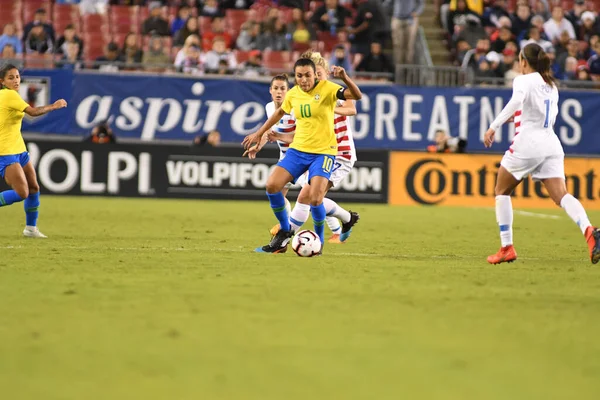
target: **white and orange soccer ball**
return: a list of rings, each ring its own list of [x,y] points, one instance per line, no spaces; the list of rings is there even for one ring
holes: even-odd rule
[[[295,234],[291,245],[293,250],[298,256],[305,257],[311,257],[320,254],[322,246],[319,236],[315,232],[308,230],[303,230]]]

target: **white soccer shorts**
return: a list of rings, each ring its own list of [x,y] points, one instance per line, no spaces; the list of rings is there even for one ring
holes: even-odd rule
[[[333,187],[337,187],[344,178],[349,174],[353,167],[355,161],[351,161],[345,158],[340,157],[336,157],[334,164],[334,168],[331,175],[329,180],[333,183]]]
[[[526,159],[517,157],[509,151],[507,151],[501,161],[501,165],[519,181],[531,174],[533,180],[542,180],[552,178],[558,178],[565,179],[564,166],[564,155],[555,155],[547,157],[535,158],[528,158]]]

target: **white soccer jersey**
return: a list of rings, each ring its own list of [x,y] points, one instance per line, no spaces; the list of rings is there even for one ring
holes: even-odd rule
[[[294,134],[295,132],[296,123],[293,113],[284,115],[281,120],[272,127],[271,130],[276,133],[285,134]],[[289,143],[287,143],[280,141],[276,141],[280,149],[280,160],[283,159],[289,147]],[[274,102],[270,102],[265,106],[265,110],[268,118],[272,116],[276,110]]]
[[[564,154],[560,141],[555,133],[553,128],[558,112],[558,104],[559,96],[557,88],[546,83],[538,72],[515,77],[513,84],[513,95],[509,102],[490,126],[490,128],[496,131],[512,116],[514,116],[515,130],[515,139],[508,150],[516,156],[522,158],[538,158]]]
[[[347,117],[336,114],[334,116],[334,130],[336,135],[338,146],[338,152],[336,158],[343,158],[353,163],[357,160],[352,130],[348,122],[351,117]],[[344,102],[343,100],[337,100],[337,106],[342,106]]]

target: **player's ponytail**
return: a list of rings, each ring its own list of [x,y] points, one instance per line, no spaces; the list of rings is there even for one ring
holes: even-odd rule
[[[552,86],[556,86],[556,80],[552,77],[550,68],[551,64],[550,59],[545,51],[538,44],[532,43],[523,48],[521,55],[527,62],[533,70],[539,73],[547,84]]]

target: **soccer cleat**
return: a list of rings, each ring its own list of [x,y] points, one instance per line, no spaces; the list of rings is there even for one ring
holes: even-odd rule
[[[600,231],[596,228],[590,226],[586,230],[585,235],[589,250],[591,262],[596,265],[600,260]]]
[[[341,244],[342,242],[340,240],[340,235],[338,234],[334,234],[328,239],[328,243]]]
[[[280,224],[277,224],[271,228],[270,231],[271,237],[273,237],[277,235],[277,234],[280,230],[281,229]]]
[[[345,223],[342,224],[342,231],[339,238],[340,242],[341,243],[345,242],[349,237],[351,233],[352,229],[353,226],[358,222],[360,218],[359,214],[355,212],[349,211],[351,217],[349,222]]]
[[[286,253],[288,245],[293,235],[293,230],[287,231],[279,230],[268,245],[255,249],[255,252],[264,253],[273,253],[271,254],[280,253]]]
[[[499,264],[504,262],[511,263],[517,259],[517,254],[512,244],[504,247],[502,247],[496,254],[488,256],[487,259],[488,263],[493,264]]]
[[[38,228],[36,227],[26,227],[23,232],[24,237],[35,238],[47,238],[47,236],[40,232]]]

